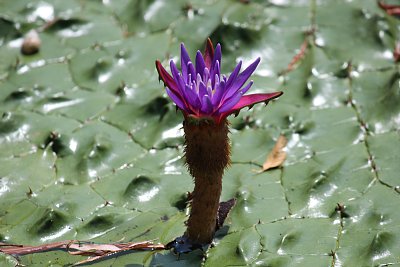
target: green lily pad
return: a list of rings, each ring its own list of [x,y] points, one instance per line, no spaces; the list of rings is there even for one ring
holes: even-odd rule
[[[0,243],[35,245],[64,240],[77,240],[100,243],[153,241],[165,244],[184,234],[190,207],[189,195],[194,185],[185,165],[182,116],[168,97],[155,69],[154,61],[158,59],[167,68],[171,59],[180,66],[180,43],[184,42],[193,60],[197,50],[203,50],[207,37],[222,45],[222,72],[228,75],[241,59],[244,68],[258,57],[263,59],[252,77],[254,84],[249,93],[285,92],[279,99],[242,110],[237,117],[229,116],[232,164],[224,173],[221,202],[234,198],[236,202],[222,228],[217,231],[212,245],[188,254],[175,255],[170,251],[141,251],[119,254],[94,262],[92,266],[400,266],[399,167],[400,132],[399,101],[399,69],[395,51],[399,40],[400,20],[383,9],[374,1],[291,1],[287,0],[253,1],[164,1],[160,0],[86,1],[1,1],[0,7]],[[87,258],[59,250],[16,257],[0,253],[0,266],[67,266]],[[259,172],[280,134],[287,138],[286,160],[279,168]],[[25,34],[33,29],[37,31],[41,41],[39,52],[33,55],[22,55],[20,50]],[[397,1],[387,0],[385,4],[398,5]]]

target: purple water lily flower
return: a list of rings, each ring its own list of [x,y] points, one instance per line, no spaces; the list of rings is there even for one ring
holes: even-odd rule
[[[246,83],[260,62],[260,58],[258,58],[252,63],[241,73],[242,61],[239,62],[229,77],[220,74],[221,64],[221,47],[218,43],[214,51],[213,43],[208,38],[204,55],[197,51],[194,65],[191,60],[183,43],[181,46],[181,71],[178,70],[174,62],[171,59],[170,66],[172,76],[165,70],[160,61],[156,60],[156,66],[160,79],[163,80],[168,95],[182,112],[185,116],[189,116],[197,118],[213,118],[218,124],[232,113],[236,113],[241,109],[262,102],[266,103],[270,100],[280,96],[283,92],[277,92],[261,94],[256,94],[244,95],[251,88],[253,81]]]

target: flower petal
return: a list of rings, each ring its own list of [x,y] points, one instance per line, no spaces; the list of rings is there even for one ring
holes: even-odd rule
[[[232,108],[232,112],[239,110],[247,106],[251,106],[258,103],[263,102],[267,102],[282,95],[284,93],[280,91],[278,92],[269,93],[263,94],[253,94],[242,96],[242,97],[238,103]]]
[[[217,75],[219,79],[220,75],[220,65],[219,61],[215,61],[217,62],[213,65],[213,68],[211,72],[210,73],[211,82],[213,89],[215,86],[215,78]]]
[[[193,65],[192,62],[189,62],[187,66],[188,70],[188,74],[191,74],[192,82],[194,82],[197,76]],[[186,82],[189,83],[189,82],[190,81]]]
[[[183,43],[181,43],[181,65],[182,75],[186,83],[187,79],[188,72],[187,69],[187,65],[189,61],[190,63],[190,58],[186,49]]]
[[[226,83],[226,87],[228,88],[232,85],[239,73],[241,68],[242,62],[243,61],[239,61],[239,62],[232,73],[230,75],[227,82]]]
[[[177,92],[178,88],[178,87],[172,76],[166,71],[159,60],[156,60],[156,68],[158,72],[160,78],[164,83],[165,87],[166,86],[173,91]]]
[[[188,104],[194,108],[196,110],[200,109],[201,105],[201,102],[199,98],[198,97],[197,93],[188,85],[186,85],[185,90],[185,95],[187,96]]]
[[[214,56],[214,50],[212,42],[210,38],[207,39],[205,50],[204,53],[204,58],[205,64],[208,69],[211,69],[212,63]]]
[[[223,98],[223,99],[227,99],[228,98],[237,92],[244,84],[255,70],[257,67],[260,61],[260,58],[257,58],[254,62],[247,67],[242,73],[240,73],[230,86],[230,89],[229,87],[226,94]]]
[[[222,56],[221,49],[221,45],[218,43],[215,49],[215,51],[212,63],[212,67],[215,67],[216,62],[219,62],[219,65],[221,65],[221,60]]]
[[[207,88],[205,84],[201,81],[199,83],[198,82],[199,90],[198,94],[200,99],[203,99],[203,96],[207,94]]]
[[[166,91],[168,95],[171,99],[180,109],[185,111],[187,112],[189,111],[185,104],[184,103],[180,95],[178,95],[173,91],[166,87]]]
[[[184,90],[185,86],[184,80],[182,78],[179,74],[179,72],[173,60],[171,60],[170,63],[170,67],[172,75],[174,80],[177,85],[177,87],[180,93],[181,96],[183,91]]]
[[[253,81],[250,81],[245,87],[240,90],[235,94],[229,98],[224,100],[224,101],[219,104],[221,109],[224,110],[221,112],[225,112],[226,111],[225,108],[227,106],[233,107],[239,100],[236,100],[238,96],[239,95],[243,96],[251,87],[253,83]],[[232,104],[233,103],[235,104]]]
[[[251,106],[258,103],[263,102],[269,103],[268,102],[268,101],[278,97],[284,93],[282,92],[273,92],[275,93],[259,94],[252,94],[244,96],[241,97],[241,98],[237,104],[231,108],[231,109],[224,112],[220,112],[220,116],[219,114],[218,119],[220,121],[225,118],[231,114],[239,111],[243,108],[247,106]]]
[[[208,95],[204,95],[202,99],[202,104],[201,109],[202,113],[207,114],[211,114],[213,110],[213,106],[210,98]]]
[[[205,63],[203,57],[203,56],[200,51],[197,51],[196,56],[196,73],[200,74],[201,77],[203,77],[203,73],[205,68]]]
[[[203,79],[201,80],[207,83],[209,78],[210,78],[209,68],[208,70],[207,66],[204,70],[203,75],[201,78]]]
[[[220,113],[229,112],[231,108],[235,106],[240,100],[243,96],[240,92],[238,92],[230,98],[229,99],[229,100],[224,102],[219,108],[218,110]]]
[[[212,102],[214,106],[218,106],[222,97],[225,92],[225,87],[226,89],[225,82],[226,81],[220,81],[219,85],[217,87],[216,85],[215,91],[212,97]]]
[[[245,87],[240,90],[241,94],[243,95],[250,89],[253,84],[253,83],[252,79]]]

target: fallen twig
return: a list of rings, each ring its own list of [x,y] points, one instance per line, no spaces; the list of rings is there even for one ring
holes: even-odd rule
[[[155,244],[150,241],[108,244],[96,244],[87,242],[83,242],[75,240],[66,240],[68,241],[63,241],[52,243],[35,246],[18,245],[12,244],[0,243],[0,252],[14,256],[19,255],[23,255],[44,252],[56,249],[66,250],[69,254],[73,255],[90,256],[89,258],[74,264],[75,266],[90,262],[96,261],[101,259],[121,252],[141,250],[148,250],[152,251],[157,250],[163,250],[167,248],[162,244]]]

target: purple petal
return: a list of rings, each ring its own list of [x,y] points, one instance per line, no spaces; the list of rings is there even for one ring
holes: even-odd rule
[[[220,107],[218,111],[221,113],[227,112],[229,111],[230,113],[231,108],[235,106],[240,100],[243,96],[240,92],[237,92],[236,94],[232,96],[229,100],[224,102]]]
[[[211,72],[210,73],[211,82],[213,89],[215,86],[215,76],[217,75],[219,79],[220,73],[220,66],[219,61],[216,61],[216,62]]]
[[[228,79],[227,84],[226,82],[226,87],[228,88],[232,85],[239,73],[241,68],[242,62],[243,61],[239,61],[239,62],[232,73],[231,74]]]
[[[188,74],[191,74],[192,80],[192,82],[194,82],[196,78],[196,73],[193,65],[192,62],[189,62],[187,66],[188,68]],[[189,83],[189,81],[186,82]]]
[[[242,95],[242,96],[250,89],[253,84],[253,81],[250,81],[249,83],[235,94],[229,98],[225,99],[224,100],[221,104],[221,107],[224,107],[229,102],[233,102],[237,103],[235,99],[237,98],[237,94]]]
[[[200,99],[203,99],[203,96],[207,94],[207,88],[205,84],[201,81],[200,82],[198,85],[199,89],[198,95]]]
[[[190,63],[190,58],[186,49],[183,43],[181,43],[181,66],[183,78],[187,81],[187,65],[189,61]]]
[[[170,67],[172,75],[176,83],[177,82],[179,81],[178,77],[179,79],[179,72],[173,60],[171,60],[170,63]]]
[[[202,80],[207,83],[209,78],[210,78],[209,68],[208,70],[207,66],[204,70],[203,77],[202,75]]]
[[[174,62],[171,59],[170,63],[170,67],[171,71],[174,80],[178,86],[178,88],[182,96],[182,93],[185,87],[185,84],[182,78],[179,74],[179,72]]]
[[[254,62],[247,67],[241,74],[239,74],[235,81],[233,83],[228,90],[226,94],[223,98],[226,99],[228,98],[237,92],[244,84],[255,70],[260,61],[260,58],[257,58]]]
[[[202,99],[202,102],[201,111],[206,114],[210,114],[213,110],[213,106],[209,96],[208,95],[204,95]]]
[[[199,99],[197,94],[190,86],[186,85],[185,90],[185,94],[187,98],[188,104],[193,107],[197,110],[201,107],[201,103],[200,99]]]
[[[196,58],[196,72],[202,77],[203,77],[203,73],[205,68],[205,63],[202,55],[200,51],[197,51]]]
[[[212,88],[213,87],[209,86],[205,89],[207,89],[207,95],[212,96],[213,92],[212,94]]]
[[[233,104],[232,106],[229,104],[227,103],[234,102],[235,104],[240,100],[236,101],[236,100],[238,96],[236,95],[240,95],[242,96],[250,89],[253,84],[253,81],[250,81],[247,85],[235,94],[229,98],[225,99],[224,100],[221,104],[221,108],[227,106],[233,107]],[[220,112],[225,112],[226,110],[222,111]]]
[[[212,66],[213,68],[218,60],[219,64],[221,64],[221,56],[222,58],[221,47],[219,43],[218,43],[215,49],[215,51],[212,63]]]
[[[243,95],[250,89],[253,84],[253,81],[250,81],[245,87],[240,90],[241,94]]]
[[[186,106],[182,100],[180,95],[177,95],[171,90],[167,87],[166,86],[166,91],[168,95],[171,99],[180,109],[185,111],[188,112],[188,110]]]
[[[212,97],[212,102],[214,106],[218,106],[222,97],[225,92],[225,82],[221,80],[218,86],[216,86],[215,91]]]

